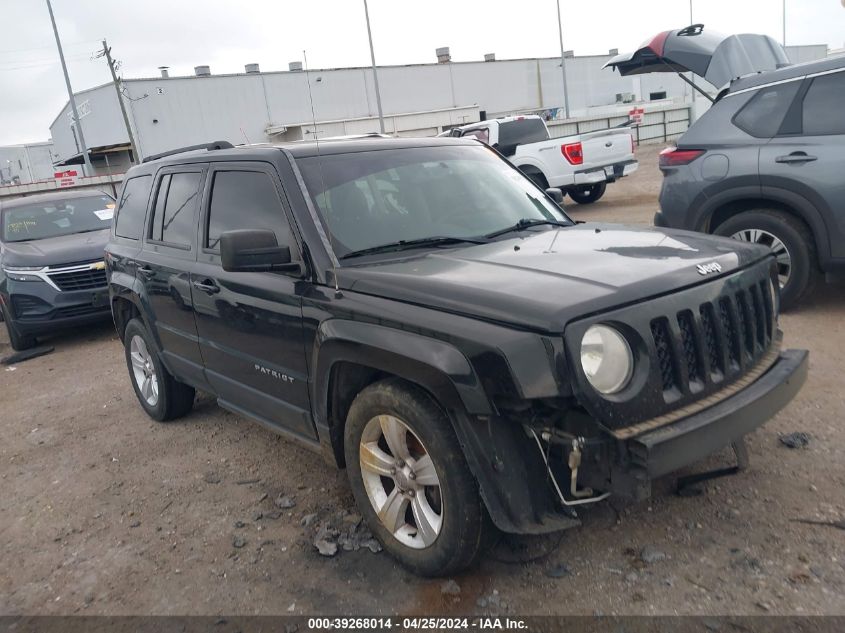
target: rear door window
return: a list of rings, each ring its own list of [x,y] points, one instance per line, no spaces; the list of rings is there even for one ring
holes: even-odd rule
[[[264,229],[274,231],[279,246],[292,245],[290,229],[278,192],[270,175],[262,171],[250,171],[235,170],[214,172],[205,245],[207,249],[218,251],[221,233],[237,229]]]
[[[150,234],[152,240],[184,248],[190,248],[196,234],[196,214],[199,198],[199,188],[202,177],[202,172],[164,174],[159,182]]]
[[[115,222],[115,234],[120,237],[136,240],[140,239],[143,229],[152,180],[151,175],[130,178],[125,184],[122,191]]]
[[[486,144],[489,144],[489,132],[488,128],[480,128],[465,132],[463,137],[474,137]]]
[[[804,136],[845,134],[845,72],[838,72],[832,74],[815,77],[809,87],[803,101],[803,112],[802,119]]]
[[[530,119],[522,119],[501,123],[499,127],[499,139],[498,141],[500,149],[505,148],[511,148],[515,149],[517,145],[521,145],[548,140],[549,136],[543,120],[531,118]]]
[[[759,138],[771,138],[776,135],[802,83],[796,80],[762,89],[747,102],[734,117],[733,122],[736,126],[750,135]]]

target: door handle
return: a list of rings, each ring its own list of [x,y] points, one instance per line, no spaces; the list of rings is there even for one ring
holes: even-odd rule
[[[156,272],[152,269],[148,267],[139,267],[137,270],[138,274],[139,273],[143,276],[148,278],[154,276]]]
[[[220,288],[212,281],[207,279],[202,281],[193,281],[192,283],[193,287],[199,290],[208,294],[215,294],[220,292]]]
[[[775,163],[800,163],[809,162],[817,160],[817,157],[809,155],[804,152],[793,152],[793,153],[775,158]]]

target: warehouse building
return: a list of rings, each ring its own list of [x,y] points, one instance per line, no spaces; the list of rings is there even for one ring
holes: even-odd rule
[[[0,186],[18,183],[39,181],[53,178],[54,170],[54,163],[60,160],[59,156],[54,154],[54,150],[52,142],[33,143],[5,146],[0,147]]]
[[[219,140],[241,143],[285,141],[379,131],[373,73],[370,67],[304,71],[300,62],[292,62],[286,72],[261,72],[257,64],[246,64],[244,74],[215,75],[208,66],[197,66],[192,77],[170,77],[165,67],[158,78],[123,79],[123,99],[140,158],[176,147]],[[438,63],[378,67],[378,78],[387,134],[429,136],[451,127],[489,117],[537,111],[550,119],[562,119],[563,85],[560,58],[497,60],[491,53],[484,61],[451,62],[448,49],[438,49]],[[609,55],[566,57],[566,71],[571,116],[584,117],[600,112],[601,116],[626,112],[633,104],[683,104],[691,99],[691,88],[673,73],[624,77],[601,66],[617,51],[610,51]],[[113,84],[107,84],[75,93],[81,121],[95,173],[120,173],[132,163],[129,139]],[[68,104],[50,125],[57,165],[81,164],[84,160]],[[827,46],[788,47],[791,58],[802,61],[826,56]]]

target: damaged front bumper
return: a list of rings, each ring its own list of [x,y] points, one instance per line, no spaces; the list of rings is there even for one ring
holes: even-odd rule
[[[636,497],[647,496],[648,490],[641,490],[651,480],[700,460],[729,445],[754,430],[776,414],[792,400],[806,380],[808,369],[808,350],[786,350],[781,353],[778,359],[764,374],[751,384],[728,398],[693,415],[625,440],[625,452],[628,458],[626,467],[611,475],[612,490]]]
[[[666,423],[658,425],[647,422],[610,432],[603,442],[595,442],[591,453],[588,446],[584,453],[585,467],[579,475],[581,483],[626,499],[641,500],[650,497],[652,480],[695,463],[724,448],[733,445],[775,415],[792,400],[806,380],[809,354],[806,350],[786,350],[778,352],[766,369],[746,385],[734,385],[729,395],[719,398],[720,394],[714,394],[714,403]]]

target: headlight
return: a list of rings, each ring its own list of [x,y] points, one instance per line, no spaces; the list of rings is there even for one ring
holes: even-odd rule
[[[43,267],[37,266],[4,266],[3,271],[8,278],[17,281],[39,281],[41,277],[29,273],[41,271]]]
[[[633,372],[633,356],[629,345],[625,338],[614,328],[604,325],[594,325],[589,328],[582,338],[580,356],[583,370],[588,380],[593,387],[602,394],[609,395],[619,392],[629,383]]]
[[[770,278],[769,288],[774,320],[777,320],[778,315],[779,311],[779,302],[780,298],[779,287],[779,283],[776,287],[777,282]]]

